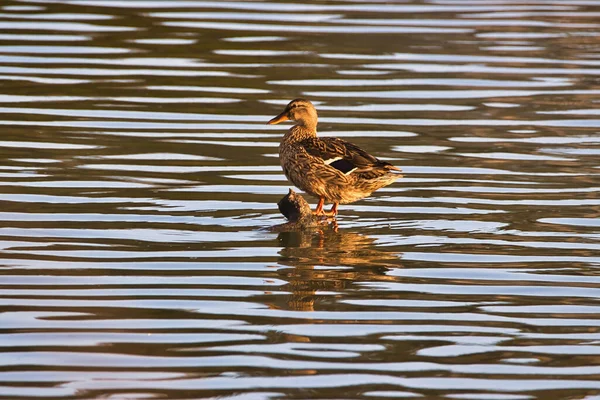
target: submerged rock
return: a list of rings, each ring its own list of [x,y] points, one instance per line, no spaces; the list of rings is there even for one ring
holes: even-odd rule
[[[315,228],[325,223],[314,215],[307,201],[293,190],[290,188],[288,194],[283,197],[278,203],[278,207],[281,213],[288,219],[288,223],[283,224],[272,227],[270,230],[275,231],[286,231],[301,230]]]
[[[278,207],[281,213],[291,222],[302,224],[316,224],[317,220],[312,211],[309,204],[305,199],[290,188],[288,194],[281,199],[278,203]]]

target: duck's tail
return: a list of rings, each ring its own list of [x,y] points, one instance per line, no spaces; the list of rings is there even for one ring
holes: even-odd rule
[[[397,179],[401,178],[403,176],[402,171],[401,169],[397,167],[390,164],[389,164],[385,167],[387,168],[389,173],[393,174],[396,178]]]

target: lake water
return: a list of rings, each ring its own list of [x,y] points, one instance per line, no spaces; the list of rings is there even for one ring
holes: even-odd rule
[[[560,1],[476,0],[291,2],[107,0],[5,1],[0,6],[0,274],[0,397],[4,399],[364,399],[423,398],[517,400],[526,399],[600,399],[600,1],[585,0]],[[337,226],[304,232],[271,232],[267,228],[285,222],[275,204],[290,188],[279,166],[277,145],[288,126],[265,124],[296,96],[312,99],[320,112],[319,134],[345,138],[402,168],[406,177],[360,202],[341,206]]]

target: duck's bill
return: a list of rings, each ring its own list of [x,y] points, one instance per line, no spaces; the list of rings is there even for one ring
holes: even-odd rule
[[[269,120],[267,124],[271,125],[274,124],[278,124],[285,121],[289,120],[288,115],[287,117],[287,112],[283,111],[285,112],[283,112],[270,120]]]

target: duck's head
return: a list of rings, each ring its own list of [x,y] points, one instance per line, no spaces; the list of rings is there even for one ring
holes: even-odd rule
[[[317,111],[311,102],[305,99],[298,98],[292,101],[287,105],[284,111],[269,121],[268,124],[277,124],[288,120],[295,121],[297,125],[315,128],[317,124]]]

